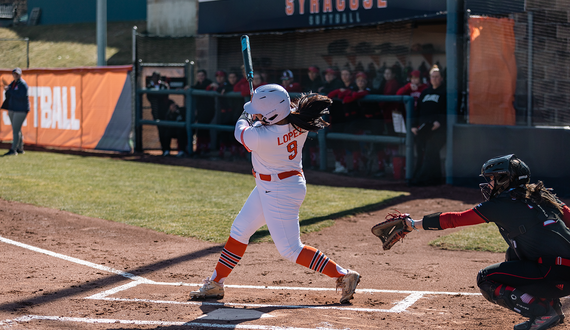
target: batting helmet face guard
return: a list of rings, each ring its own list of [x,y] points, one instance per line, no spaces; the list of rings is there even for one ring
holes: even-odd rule
[[[258,87],[254,92],[250,101],[244,104],[244,110],[250,114],[258,114],[262,115],[262,123],[266,125],[271,125],[276,123],[287,117],[291,112],[290,101],[290,97],[287,91],[282,86],[275,84],[268,84]]]
[[[495,197],[504,191],[510,188],[514,188],[522,186],[530,182],[530,168],[514,154],[502,156],[493,158],[484,163],[481,170],[481,175],[488,182],[480,184],[481,190],[486,200]],[[493,184],[491,188],[491,180]]]

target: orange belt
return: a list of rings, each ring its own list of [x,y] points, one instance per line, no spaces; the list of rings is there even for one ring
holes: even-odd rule
[[[295,170],[291,171],[283,172],[277,174],[277,177],[281,180],[294,176],[299,175],[297,176],[302,176],[302,172]],[[272,181],[272,176],[270,175],[256,173],[252,168],[252,173],[254,177],[260,176],[258,178],[264,181]]]
[[[570,267],[570,259],[566,259],[561,257],[555,257],[551,258],[547,258],[547,260],[543,260],[543,258],[539,258],[538,261],[539,264],[548,264],[561,265]],[[553,260],[548,260],[548,259],[552,259]]]

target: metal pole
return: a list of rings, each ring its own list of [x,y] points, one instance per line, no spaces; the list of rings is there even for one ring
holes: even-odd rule
[[[320,159],[319,160],[320,163],[319,168],[322,172],[327,170],[327,149],[326,136],[328,129],[323,129],[319,131],[317,135],[319,148],[319,155]],[[329,121],[328,117],[326,120]]]
[[[136,144],[138,132],[137,131],[137,100],[136,91],[138,87],[137,83],[138,79],[137,78],[138,74],[136,62],[136,40],[137,26],[133,26],[132,33],[132,65],[133,65],[131,73],[131,83],[132,87],[131,94],[132,109],[132,113],[131,142],[134,137],[135,149],[140,148]]]
[[[142,119],[142,94],[135,92],[135,147],[135,151],[139,152],[143,152],[143,148],[142,141],[143,141],[142,134],[143,128],[142,130],[142,125],[140,122]],[[140,72],[140,66],[139,61],[134,63],[136,73]],[[135,91],[139,89],[139,78],[137,74],[137,79],[135,85]]]
[[[27,68],[29,68],[29,38],[26,37],[25,39],[26,43],[27,55]]]
[[[96,26],[97,34],[97,66],[106,66],[106,54],[105,56],[107,41],[107,0],[97,0],[97,28]]]
[[[135,65],[137,58],[137,43],[136,39],[138,26],[133,26],[132,31],[132,61],[133,65]]]
[[[527,77],[528,75],[527,84],[527,126],[532,126],[532,116],[533,100],[532,96],[533,90],[532,86],[533,84],[533,12],[529,11],[528,13],[528,68]]]
[[[413,116],[414,104],[414,98],[410,96],[405,96],[404,101],[406,112],[406,138],[405,142],[406,152],[406,162],[405,167],[406,171],[405,178],[408,183],[412,178],[414,163],[414,135],[411,131],[412,125],[411,120]]]
[[[447,75],[446,79],[447,89],[447,134],[446,145],[447,149],[445,165],[446,179],[446,184],[453,184],[453,127],[456,122],[457,118],[458,92],[459,86],[458,42],[459,44],[461,36],[459,32],[460,12],[465,9],[463,0],[447,0],[447,22],[446,45],[446,51]]]
[[[194,99],[192,96],[192,89],[185,89],[185,96],[186,118],[186,122],[187,142],[188,140],[187,146],[187,150],[188,155],[192,156],[194,151],[193,150],[193,131],[191,126],[194,121],[194,114],[193,107],[195,104]]]

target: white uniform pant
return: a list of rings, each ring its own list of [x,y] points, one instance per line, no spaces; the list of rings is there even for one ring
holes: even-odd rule
[[[304,246],[300,239],[299,210],[306,194],[306,185],[304,177],[296,175],[279,181],[271,182],[264,181],[256,178],[256,185],[232,225],[230,236],[244,244],[248,244],[251,236],[266,223],[271,236],[280,254],[288,260],[295,262]]]

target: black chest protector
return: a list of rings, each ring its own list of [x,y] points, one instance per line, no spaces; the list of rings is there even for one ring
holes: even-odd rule
[[[511,198],[509,192],[503,192],[498,196],[475,207],[474,211],[488,222],[494,222],[498,227],[502,236],[508,244],[515,252],[520,259],[534,261],[541,257],[557,257],[570,258],[570,231],[561,219],[562,215],[558,210],[552,207],[545,207],[535,204],[530,201]]]

